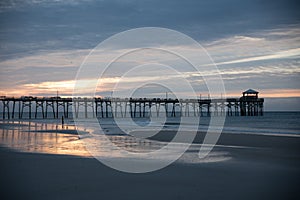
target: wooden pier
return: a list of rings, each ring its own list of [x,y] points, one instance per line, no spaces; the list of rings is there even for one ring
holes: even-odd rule
[[[258,98],[258,92],[250,89],[244,92],[243,91],[243,96],[239,98],[213,99],[175,99],[145,98],[72,98],[50,97],[39,97],[25,96],[17,98],[1,96],[0,100],[2,104],[2,119],[43,118],[59,118],[63,115],[65,118],[80,117],[88,118],[93,117],[105,118],[112,117],[130,117],[134,118],[141,117],[159,117],[163,115],[167,117],[194,116],[224,116],[259,116],[263,115],[263,108],[264,98]],[[27,113],[26,117],[23,113]]]

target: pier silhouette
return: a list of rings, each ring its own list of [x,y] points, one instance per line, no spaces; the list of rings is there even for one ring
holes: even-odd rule
[[[244,92],[241,98],[224,98],[214,99],[210,98],[204,99],[177,99],[167,98],[163,99],[159,98],[100,98],[96,97],[90,98],[86,97],[66,98],[57,96],[53,97],[32,97],[34,96],[11,97],[1,96],[0,100],[2,104],[2,119],[42,118],[58,118],[62,116],[65,118],[77,117],[85,117],[83,118],[96,117],[104,118],[113,117],[130,117],[134,118],[139,117],[159,117],[163,115],[166,117],[212,116],[224,115],[231,116],[259,116],[263,115],[263,110],[264,98],[258,98],[258,92],[254,90],[250,89]],[[24,113],[27,109],[28,114],[25,118]]]

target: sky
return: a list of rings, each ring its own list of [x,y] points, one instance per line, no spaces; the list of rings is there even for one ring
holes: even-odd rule
[[[116,34],[130,29],[144,27],[159,27],[171,29],[185,34],[201,44],[217,66],[218,72],[222,77],[226,91],[227,97],[239,97],[242,91],[252,88],[260,92],[260,96],[266,98],[266,110],[300,110],[300,22],[299,5],[297,1],[283,0],[227,0],[212,0],[208,1],[196,0],[168,0],[164,1],[154,0],[53,0],[20,0],[8,1],[2,0],[0,6],[0,95],[15,96],[29,95],[36,96],[55,96],[58,89],[60,96],[71,96],[73,91],[75,77],[80,66],[86,57],[99,43]],[[102,85],[98,87],[97,95],[108,96],[124,71],[131,65],[137,64],[124,59],[121,66],[117,64],[102,78]],[[201,76],[197,76],[184,64],[174,59],[169,64],[176,68],[176,64],[185,78],[189,80],[195,88],[197,94],[208,95],[207,89]],[[146,77],[129,77],[120,90],[126,90],[133,85],[142,84]],[[146,91],[158,96],[165,95],[165,92],[155,86],[148,86]],[[163,78],[176,85],[176,78],[166,71]],[[138,55],[146,58],[150,55],[157,56],[160,52],[143,52]],[[188,97],[194,97],[184,93],[185,88],[178,85],[179,90]],[[193,54],[194,50],[187,46],[180,46],[189,50]],[[153,76],[151,80],[159,80],[162,76]],[[150,75],[155,67],[148,66]],[[207,76],[212,72],[204,71]],[[116,52],[121,49],[115,48]]]

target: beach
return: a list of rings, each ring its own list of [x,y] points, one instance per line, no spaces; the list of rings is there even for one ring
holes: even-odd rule
[[[31,128],[30,133],[34,135],[28,135],[28,125],[18,130],[19,125],[15,126],[1,125],[2,130],[15,128],[15,138],[22,138],[27,141],[21,144],[14,140],[15,148],[9,147],[12,138],[7,138],[10,133],[6,132],[6,145],[3,145],[4,137],[1,138],[0,156],[1,160],[0,174],[1,178],[1,194],[4,199],[299,199],[298,185],[300,184],[300,156],[299,152],[300,142],[300,135],[266,134],[248,134],[222,133],[217,144],[206,158],[200,160],[197,156],[204,136],[203,131],[199,131],[193,143],[185,154],[177,161],[162,169],[153,172],[136,174],[121,172],[106,166],[90,155],[86,151],[70,125],[68,129],[52,122],[42,126],[39,121],[30,124]],[[150,138],[151,143],[156,144],[168,142],[176,133],[169,128]],[[117,135],[119,142],[129,141],[121,139],[123,136]],[[42,134],[44,138],[32,140]],[[37,127],[36,131],[33,127]],[[110,156],[114,156],[113,152]]]
[[[1,192],[3,199],[125,199],[299,199],[298,187],[300,174],[299,169],[300,165],[299,158],[299,154],[288,154],[291,152],[274,153],[272,149],[264,150],[227,149],[233,157],[230,161],[214,163],[203,163],[194,165],[175,163],[161,170],[155,172],[143,174],[132,174],[124,173],[111,169],[92,158],[86,158],[73,156],[29,153],[14,152],[1,148]]]

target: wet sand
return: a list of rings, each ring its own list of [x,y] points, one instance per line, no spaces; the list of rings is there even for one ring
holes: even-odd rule
[[[226,133],[222,133],[217,141],[217,145],[235,146],[248,147],[269,148],[278,149],[294,150],[295,152],[300,153],[300,135],[292,135],[276,134],[278,135],[272,134],[267,135],[259,134],[246,134]],[[167,142],[171,141],[177,132],[171,131],[167,131],[163,130],[158,134],[149,138],[157,141]],[[193,142],[195,144],[202,144],[203,140],[207,133],[202,132],[198,132]],[[187,130],[184,134],[190,134]],[[143,132],[138,134],[143,135]]]
[[[206,163],[195,165],[187,165],[175,163],[168,167],[155,172],[143,174],[129,174],[116,171],[105,166],[100,163],[95,159],[72,156],[12,152],[1,148],[0,152],[1,162],[0,172],[1,180],[1,193],[2,199],[293,199],[299,199],[299,194],[298,187],[300,182],[299,161],[282,159],[277,160],[271,159],[263,153],[241,152],[243,159],[232,159],[231,161],[214,163]]]

